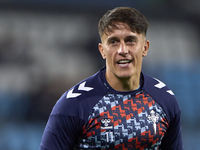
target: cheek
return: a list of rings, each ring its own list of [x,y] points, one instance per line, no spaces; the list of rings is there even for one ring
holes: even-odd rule
[[[138,62],[136,63],[141,63],[141,62],[143,58],[143,54],[142,49],[138,49],[137,53],[136,50],[134,54],[133,52],[133,56],[135,60],[136,61]]]
[[[109,63],[111,63],[113,59],[111,54],[107,53],[106,56],[106,61]]]
[[[115,60],[115,56],[112,52],[108,51],[110,52],[107,51],[106,56],[106,61],[109,66],[114,64]]]
[[[108,49],[105,49],[104,53],[106,58],[107,59],[111,59],[113,54],[112,50]]]

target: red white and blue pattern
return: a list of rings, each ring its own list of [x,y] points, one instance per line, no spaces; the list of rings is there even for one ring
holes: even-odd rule
[[[154,149],[158,149],[162,139],[168,127],[168,124],[166,120],[166,115],[162,109],[148,94],[144,93],[139,93],[136,95],[125,95],[125,96],[117,94],[109,94],[105,96],[94,106],[92,114],[88,117],[88,124],[84,128],[84,141],[89,141],[79,143],[79,147],[80,149],[85,147],[90,148],[94,148],[94,144],[96,148],[107,149],[111,148],[120,149],[143,149],[147,147]],[[152,115],[150,114],[152,109],[158,117],[155,123],[156,125],[156,133],[154,132],[153,121],[148,117]]]

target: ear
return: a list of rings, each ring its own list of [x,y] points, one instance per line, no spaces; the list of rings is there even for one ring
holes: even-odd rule
[[[145,57],[146,57],[148,52],[150,43],[149,40],[146,40],[144,46],[142,56]]]
[[[105,55],[102,43],[99,43],[98,48],[99,46],[99,50],[101,54],[103,59],[106,59],[106,55]]]

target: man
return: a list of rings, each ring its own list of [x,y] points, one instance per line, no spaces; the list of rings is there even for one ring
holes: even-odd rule
[[[149,42],[146,38],[146,32],[148,27],[148,23],[146,19],[141,13],[134,9],[125,7],[119,7],[107,12],[99,22],[99,31],[101,42],[99,45],[99,50],[102,56],[106,61],[106,66],[94,75],[82,81],[63,94],[54,107],[47,123],[43,136],[40,149],[43,150],[59,150],[82,149],[132,149],[136,150],[149,149],[182,150],[182,142],[180,122],[180,110],[175,97],[173,93],[164,83],[141,72],[143,57],[146,57],[149,47]]]

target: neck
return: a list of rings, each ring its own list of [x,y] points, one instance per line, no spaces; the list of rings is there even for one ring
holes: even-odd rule
[[[138,88],[140,85],[140,75],[138,76],[134,76],[127,78],[110,77],[109,78],[107,74],[106,73],[106,79],[109,84],[114,90],[119,91],[132,91],[138,89]]]

